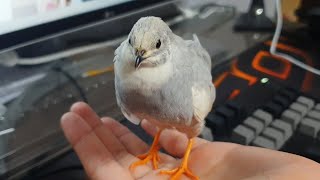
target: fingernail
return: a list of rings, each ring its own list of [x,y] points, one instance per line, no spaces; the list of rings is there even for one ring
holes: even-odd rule
[[[80,107],[87,106],[87,104],[81,101],[77,102],[76,102],[71,105],[70,110],[70,111],[74,111],[76,109]]]
[[[105,117],[101,118],[101,120],[103,123],[107,123],[113,121],[113,119],[109,117]]]

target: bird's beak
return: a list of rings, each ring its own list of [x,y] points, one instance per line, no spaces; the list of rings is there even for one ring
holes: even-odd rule
[[[141,55],[137,55],[135,61],[135,68],[138,68],[140,64],[144,59]]]
[[[142,56],[144,55],[146,51],[145,50],[137,49],[136,52],[135,67],[136,68],[138,68],[141,63],[145,58]]]

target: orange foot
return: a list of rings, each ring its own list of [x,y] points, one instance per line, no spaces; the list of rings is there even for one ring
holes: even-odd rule
[[[193,142],[193,139],[190,139],[188,145],[187,149],[182,162],[179,168],[176,168],[172,170],[166,170],[160,171],[160,174],[164,174],[171,175],[171,180],[178,180],[182,174],[184,174],[191,179],[195,180],[199,180],[199,178],[197,176],[193,175],[193,173],[189,170],[187,166],[189,157]]]
[[[158,169],[158,163],[160,159],[158,153],[160,146],[158,145],[159,139],[161,132],[160,130],[156,135],[154,139],[153,143],[148,153],[136,156],[141,160],[135,162],[129,167],[132,172],[137,166],[148,164],[147,163],[150,161],[152,161],[153,169]]]
[[[178,180],[182,174],[184,174],[191,179],[195,180],[199,180],[199,178],[197,176],[193,175],[193,173],[186,167],[179,167],[181,168],[176,168],[172,170],[164,170],[159,172],[162,174],[166,174],[171,175],[171,180]]]
[[[158,165],[159,159],[158,152],[159,148],[157,147],[155,148],[151,148],[149,152],[145,154],[139,155],[137,157],[142,160],[140,160],[131,164],[130,169],[131,170],[133,171],[135,167],[136,168],[138,166],[147,164],[150,161],[152,161],[153,169],[158,169]]]

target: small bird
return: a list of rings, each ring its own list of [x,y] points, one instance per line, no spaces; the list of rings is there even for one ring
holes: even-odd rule
[[[145,118],[159,129],[148,152],[137,157],[141,159],[130,166],[131,171],[137,166],[145,164],[151,161],[154,169],[158,169],[158,152],[160,148],[159,141],[160,134],[163,129],[175,129],[185,134],[189,138],[188,146],[182,161],[179,167],[173,170],[164,170],[159,173],[172,175],[172,179],[177,179],[183,174],[193,179],[199,179],[187,168],[188,159],[193,142],[193,138],[200,134],[205,124],[205,118],[211,110],[215,97],[215,88],[212,82],[211,69],[211,59],[208,53],[201,45],[196,35],[193,36],[194,40],[185,40],[174,34],[168,25],[159,17],[148,16],[140,18],[134,25],[128,36],[115,51],[114,63],[115,79],[115,90],[117,103],[125,117],[133,123],[138,125]]]

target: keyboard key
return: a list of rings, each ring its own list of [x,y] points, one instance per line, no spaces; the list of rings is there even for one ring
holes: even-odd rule
[[[277,150],[281,148],[283,145],[285,141],[285,139],[284,134],[280,131],[276,129],[271,127],[267,127],[262,133],[262,135],[268,138],[273,140],[275,144],[275,147]]]
[[[267,127],[271,122],[273,118],[271,114],[263,110],[259,109],[257,110],[253,113],[253,117],[254,117],[258,119],[264,123],[264,127]]]
[[[214,139],[213,140],[212,130],[208,127],[204,126],[203,130],[200,136],[202,136],[200,137],[209,141],[213,141]]]
[[[226,121],[224,118],[213,113],[209,113],[207,117],[206,118],[206,124],[212,131],[215,137],[221,137],[226,135],[228,130],[227,128]]]
[[[315,138],[316,138],[317,134],[319,133],[320,127],[320,121],[317,121],[313,119],[308,118],[304,118],[306,119],[303,119],[300,125],[299,130],[301,133],[312,137]]]
[[[284,133],[285,141],[287,141],[293,134],[293,130],[292,126],[288,123],[284,121],[277,119],[271,123],[271,127],[272,127],[281,131]]]
[[[276,103],[277,102],[268,102],[264,107],[263,105],[263,109],[268,112],[272,114],[275,117],[279,116],[282,112],[284,109],[281,105]]]
[[[233,101],[227,101],[226,104],[227,107],[235,111],[237,115],[242,111],[241,107],[242,106]]]
[[[242,123],[242,122],[245,116],[246,117],[247,117],[247,113],[245,111],[241,106],[241,105],[233,101],[229,101],[226,103],[226,107],[227,107],[233,110],[235,113],[236,118],[237,122],[240,122],[237,125],[241,123]]]
[[[307,106],[309,110],[314,107],[315,103],[314,100],[311,99],[303,96],[299,96],[301,97],[298,97],[296,101],[303,104]]]
[[[320,111],[312,110],[309,112],[308,111],[307,117],[309,117],[316,120],[320,121]]]
[[[278,104],[280,104],[283,108],[287,108],[290,104],[290,100],[287,98],[283,96],[277,95],[276,95],[273,100],[275,102]]]
[[[300,113],[302,117],[303,115],[303,117],[307,114],[308,110],[308,107],[300,103],[295,102],[290,105],[290,109],[294,110],[295,111]]]
[[[275,142],[269,139],[262,136],[258,136],[257,139],[256,137],[252,143],[252,145],[265,148],[269,149],[273,149],[276,150],[276,147]]]
[[[291,101],[294,101],[296,99],[297,95],[298,94],[294,91],[289,89],[284,89],[280,91],[279,94],[286,97]]]
[[[264,128],[264,124],[260,121],[252,117],[248,117],[243,123],[243,124],[251,129],[253,129],[255,132],[255,136],[257,136],[261,133]]]
[[[235,116],[236,114],[234,110],[225,106],[221,106],[217,108],[215,112],[218,115],[223,116],[226,121],[227,125],[229,129],[233,129],[236,125],[241,124],[236,121],[236,117]]]
[[[254,131],[250,129],[249,128],[242,125],[238,125],[233,131],[231,136],[231,140],[232,138],[233,142],[238,143],[243,145],[247,145],[254,139],[255,135]]]
[[[288,110],[285,110],[282,114],[281,119],[289,123],[290,125],[291,123],[292,128],[295,130],[297,126],[301,120],[302,118],[300,114],[292,110],[286,109]]]

